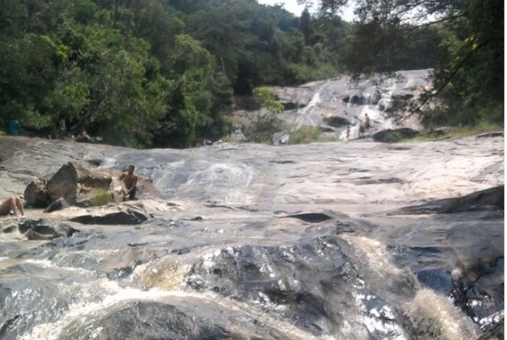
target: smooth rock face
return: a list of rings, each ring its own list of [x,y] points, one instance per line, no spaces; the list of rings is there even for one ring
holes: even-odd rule
[[[361,79],[354,79],[348,76],[305,84],[299,87],[274,87],[274,93],[288,109],[279,116],[296,128],[303,126],[319,127],[323,131],[328,131],[330,135],[346,140],[345,126],[350,125],[351,129],[349,138],[354,139],[359,137],[359,120],[364,118],[366,113],[371,119],[372,133],[388,129],[395,129],[406,128],[417,131],[421,129],[421,126],[416,118],[408,112],[401,112],[402,119],[396,119],[394,113],[400,105],[416,99],[417,95],[429,87],[428,77],[430,70],[397,71],[395,75],[385,75],[379,74],[369,78]]]
[[[504,136],[488,136],[402,144],[382,144],[367,140],[288,146],[218,144],[190,150],[136,150],[99,145],[0,136],[0,198],[24,190],[30,181],[58,171],[62,164],[72,161],[86,167],[96,166],[99,171],[118,172],[130,163],[143,178],[151,178],[162,198],[142,190],[138,201],[87,208],[70,207],[48,213],[28,208],[24,217],[0,217],[0,337],[4,339],[84,339],[167,338],[274,339],[476,339],[487,331],[496,334],[495,324],[503,318],[504,246],[503,184]],[[107,220],[119,212],[125,220]]]

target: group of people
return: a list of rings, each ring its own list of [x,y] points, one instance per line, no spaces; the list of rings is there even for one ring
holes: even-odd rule
[[[102,141],[100,137],[93,137],[89,135],[84,127],[79,130],[79,133],[76,135],[70,135],[71,139],[78,142],[88,142],[93,143]],[[65,118],[61,118],[58,123],[58,131],[56,134],[47,136],[50,139],[58,139],[62,140],[68,137],[68,133],[67,126]]]
[[[124,183],[126,194],[124,199],[133,200],[136,198],[137,189],[138,175],[134,172],[135,168],[134,165],[129,165],[126,171],[125,171],[120,175],[119,180]],[[11,214],[18,216],[24,216],[24,204],[25,204],[23,196],[12,196],[0,204],[0,216],[7,216]]]
[[[372,126],[371,125],[370,118],[366,112],[365,115],[364,119],[360,120],[359,121],[359,138],[363,138],[365,133],[366,132],[370,130]],[[346,129],[346,139],[349,140],[350,138],[350,134],[351,132],[349,124]]]

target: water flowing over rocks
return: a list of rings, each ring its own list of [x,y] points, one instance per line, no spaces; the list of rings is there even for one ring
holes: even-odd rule
[[[407,110],[398,111],[397,109],[415,100],[420,93],[430,87],[429,78],[429,70],[411,70],[409,71],[400,71],[393,74],[378,74],[370,77],[357,79],[347,76],[309,83],[298,87],[274,87],[274,93],[284,105],[285,111],[279,116],[296,129],[305,126],[317,127],[322,131],[340,139],[346,139],[345,127],[350,126],[350,134],[349,139],[359,138],[359,121],[364,118],[366,114],[370,117],[372,126],[371,134],[382,132],[384,130],[400,130],[400,133],[411,131],[416,134],[421,128],[418,119]],[[376,140],[381,141],[380,134]]]
[[[42,207],[28,208],[24,217],[0,217],[0,339],[346,339],[431,339],[454,340],[495,339],[503,322],[504,242],[503,188],[504,134],[412,143],[386,144],[365,140],[277,147],[251,144],[221,144],[186,150],[159,149],[139,150],[84,143],[0,136],[0,198],[23,192],[32,181],[45,183],[66,164],[116,176],[127,164],[135,164],[137,173],[154,186],[140,191],[139,200],[81,207],[69,203],[65,208],[44,212]],[[362,97],[353,100],[382,102],[382,98]]]

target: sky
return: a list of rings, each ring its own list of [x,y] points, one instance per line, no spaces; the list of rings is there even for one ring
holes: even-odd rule
[[[298,16],[300,16],[302,11],[303,11],[305,6],[303,5],[299,5],[297,4],[297,0],[258,0],[258,3],[262,4],[269,5],[283,4],[283,8],[288,11]]]
[[[257,0],[259,4],[269,5],[273,5],[282,4],[284,9],[292,13],[297,16],[300,16],[306,5],[298,5],[296,0]],[[344,20],[349,21],[353,18],[353,9],[349,8],[345,10],[342,16]],[[311,13],[316,9],[314,4],[314,8],[309,9]],[[314,0],[312,3],[316,4],[319,2]]]

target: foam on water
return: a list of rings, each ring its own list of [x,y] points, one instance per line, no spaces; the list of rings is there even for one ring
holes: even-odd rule
[[[31,332],[22,335],[20,340],[57,340],[67,327],[76,328],[88,322],[90,318],[100,317],[101,314],[129,302],[135,301],[162,302],[170,303],[172,298],[192,298],[214,303],[228,310],[243,313],[254,318],[267,326],[282,332],[292,339],[316,339],[316,337],[300,329],[292,324],[268,315],[261,311],[257,311],[249,304],[231,300],[210,292],[202,293],[174,290],[170,291],[157,289],[152,289],[147,291],[130,288],[121,288],[117,282],[103,279],[89,283],[87,287],[79,286],[81,290],[85,288],[88,292],[93,294],[98,290],[108,294],[97,300],[97,296],[93,299],[87,294],[82,294],[82,301],[69,305],[67,310],[57,322],[36,325]],[[100,335],[101,331],[100,327],[92,331],[92,338]],[[333,338],[325,336],[318,339],[330,340]]]
[[[424,334],[423,339],[460,340],[475,339],[480,333],[477,326],[453,304],[449,298],[438,294],[433,290],[421,287],[410,272],[394,266],[391,257],[383,243],[369,238],[346,235],[344,238],[353,245],[356,251],[362,255],[367,266],[362,272],[365,277],[380,282],[379,288],[385,293],[380,297],[389,304],[401,309],[409,318],[419,334]],[[392,331],[398,332],[401,330],[388,323],[378,324],[378,318],[370,318],[380,311],[366,310],[364,321],[367,328],[373,330],[381,330],[385,333]],[[356,296],[356,300],[360,303],[374,297],[364,296]],[[386,306],[384,312],[390,314],[390,307]],[[400,336],[391,339],[405,339]],[[397,287],[401,291],[396,291]]]

